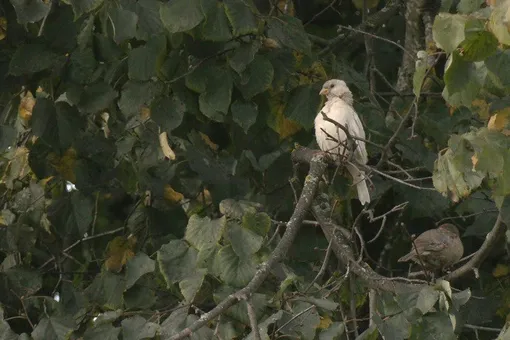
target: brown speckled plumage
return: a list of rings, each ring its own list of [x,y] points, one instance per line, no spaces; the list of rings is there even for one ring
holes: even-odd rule
[[[435,229],[428,230],[418,236],[414,241],[414,245],[409,253],[398,260],[400,262],[412,261],[420,265],[422,262],[426,269],[431,270],[443,270],[451,266],[457,262],[462,258],[464,251],[463,245],[460,239],[457,227],[452,224],[444,224]],[[420,256],[417,255],[417,250]]]

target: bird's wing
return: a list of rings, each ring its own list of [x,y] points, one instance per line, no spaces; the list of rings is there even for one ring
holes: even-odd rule
[[[315,129],[317,142],[321,150],[335,154],[343,155],[344,146],[340,143],[346,140],[346,135],[344,131],[331,122],[325,120],[322,113],[324,112],[328,118],[332,119],[345,126],[345,121],[343,121],[344,115],[341,114],[341,108],[336,106],[334,101],[327,101],[324,106],[319,112],[315,120]]]
[[[338,101],[333,104],[332,109],[335,112],[340,112],[343,117],[339,120],[346,123],[344,124],[349,132],[352,136],[364,139],[366,138],[364,129],[361,121],[358,115],[352,106],[349,105],[342,101]],[[365,164],[368,162],[368,155],[366,149],[365,142],[359,140],[355,140],[356,146],[355,155],[358,162]]]
[[[422,252],[437,252],[447,247],[447,243],[444,239],[439,231],[435,229],[431,229],[433,230],[428,230],[422,234],[414,241],[416,248]]]

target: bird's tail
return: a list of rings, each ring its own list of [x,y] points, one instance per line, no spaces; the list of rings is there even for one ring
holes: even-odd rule
[[[415,254],[412,250],[411,252],[405,255],[398,259],[398,262],[406,262],[412,259],[415,255]]]
[[[364,172],[360,170],[356,167],[350,164],[346,164],[347,169],[353,178],[353,182],[356,186],[358,195],[358,198],[362,205],[368,204],[371,200]]]

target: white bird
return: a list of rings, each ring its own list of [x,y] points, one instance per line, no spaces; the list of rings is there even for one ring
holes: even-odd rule
[[[348,136],[345,131],[348,131],[350,136],[365,139],[365,132],[360,119],[353,107],[353,97],[351,92],[344,81],[336,79],[332,79],[325,82],[319,94],[326,96],[327,100],[324,106],[315,118],[315,133],[317,142],[321,150],[330,153],[334,160],[339,163],[349,155],[354,150],[352,157],[354,163],[367,164],[368,158],[365,142],[357,139],[348,140]],[[365,173],[353,164],[346,163],[345,166],[353,178],[353,182],[356,186],[358,194],[358,198],[363,205],[370,203],[370,195],[365,177]],[[323,115],[323,111],[328,118],[342,125],[345,130],[326,120]]]

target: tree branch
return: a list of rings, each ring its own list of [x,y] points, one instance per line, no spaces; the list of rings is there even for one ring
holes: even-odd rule
[[[294,211],[287,225],[285,233],[267,261],[261,264],[251,281],[243,288],[227,297],[214,308],[210,311],[204,314],[196,321],[188,327],[176,334],[170,337],[169,340],[183,339],[189,336],[195,331],[206,325],[207,323],[220,315],[232,306],[255,292],[265,280],[269,274],[272,267],[284,259],[294,240],[315,196],[320,179],[324,173],[327,165],[325,161],[326,156],[322,153],[317,153],[311,158],[309,175],[306,178],[303,189]]]
[[[505,231],[505,225],[502,220],[501,214],[499,214],[495,223],[491,231],[487,235],[485,240],[481,247],[469,261],[449,274],[444,277],[444,279],[451,282],[463,276],[469,272],[477,270],[482,263],[487,257],[494,246],[504,235]]]
[[[379,11],[368,16],[367,17],[365,22],[359,25],[355,28],[357,31],[352,31],[347,34],[340,34],[335,38],[330,41],[328,46],[327,46],[319,52],[319,57],[326,54],[337,46],[341,45],[344,46],[350,42],[359,39],[364,34],[359,32],[359,31],[364,32],[371,27],[380,27],[397,13],[400,6],[400,0],[391,0],[387,2],[386,6]]]

